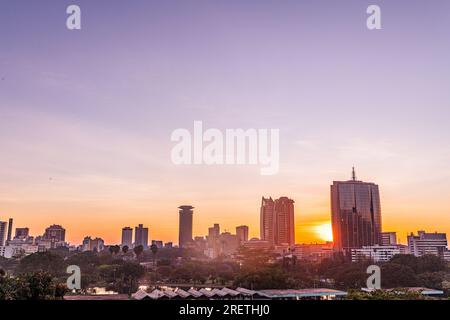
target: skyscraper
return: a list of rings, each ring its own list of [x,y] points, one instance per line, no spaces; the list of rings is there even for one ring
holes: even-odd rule
[[[135,246],[137,246],[142,245],[144,249],[147,249],[148,247],[148,228],[144,228],[142,223],[138,225],[140,226],[136,227],[135,228]]]
[[[260,236],[261,240],[269,241],[272,245],[275,241],[275,236],[276,224],[274,210],[274,202],[272,198],[266,198],[262,197],[262,200],[260,212]]]
[[[0,221],[0,246],[4,246],[5,244],[7,229],[7,223],[2,221]]]
[[[352,179],[348,181],[334,181],[331,187],[331,200],[332,224],[334,244],[335,250],[349,252],[353,248],[359,248],[366,246],[381,245],[381,210],[378,184],[357,181],[355,172],[353,167],[352,175]]]
[[[53,225],[47,228],[46,227],[43,237],[44,240],[50,240],[56,242],[64,242],[65,240],[65,231],[66,231],[62,226],[58,225]]]
[[[132,242],[133,234],[133,229],[130,227],[124,227],[122,230],[122,240],[121,245],[123,246],[127,246],[130,248],[132,247],[133,241]]]
[[[286,197],[282,197],[274,201],[271,197],[267,199],[263,197],[260,212],[260,226],[261,240],[269,241],[271,244],[278,245],[286,244],[291,245],[295,244],[295,235],[294,212],[294,201]]]
[[[286,197],[281,197],[275,201],[275,207],[276,221],[277,231],[275,234],[275,243],[279,245],[284,244],[295,245],[295,236],[294,213],[294,201]]]
[[[193,235],[193,211],[194,207],[189,205],[179,206],[179,247],[182,248],[186,246],[187,244],[192,242],[193,238],[192,233]]]
[[[7,244],[10,240],[11,242],[13,224],[13,220],[11,217],[9,220],[8,226],[8,230],[6,242]]]
[[[249,229],[249,227],[244,225],[242,226],[240,226],[236,227],[236,235],[239,243],[241,244],[244,242],[248,241]]]

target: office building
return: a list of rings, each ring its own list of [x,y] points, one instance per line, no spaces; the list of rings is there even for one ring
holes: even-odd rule
[[[240,226],[236,227],[236,234],[239,244],[241,244],[244,242],[248,241],[249,233],[249,227],[244,225],[242,226]]]
[[[48,240],[54,242],[64,242],[65,240],[65,231],[66,231],[62,226],[58,225],[53,225],[45,229],[45,232],[43,236],[43,240]]]
[[[14,239],[27,239],[29,236],[29,228],[16,228],[15,230],[15,234]]]
[[[6,242],[7,227],[7,223],[2,221],[0,221],[0,247],[3,246],[5,246]]]
[[[351,257],[353,262],[357,262],[367,260],[374,262],[385,262],[389,261],[396,255],[402,254],[406,254],[409,252],[407,246],[399,245],[391,245],[381,246],[375,245],[377,246],[364,246],[361,248],[355,248],[351,249]]]
[[[353,170],[352,179],[348,181],[334,181],[331,187],[331,200],[332,222],[333,235],[335,250],[350,253],[350,249],[366,246],[381,245],[381,208],[378,184],[357,181],[354,169]]]
[[[154,245],[159,249],[163,248],[163,241],[157,240],[152,240],[152,245]]]
[[[142,223],[138,225],[140,226],[136,227],[135,228],[135,246],[137,246],[142,245],[144,249],[147,249],[148,247],[148,228],[144,228]]]
[[[193,209],[195,208],[189,205],[179,206],[179,247],[181,248],[185,247],[190,244],[193,240]]]
[[[286,197],[282,197],[274,201],[272,198],[264,198],[263,196],[260,211],[260,228],[261,240],[268,241],[272,244],[277,245],[281,245],[285,244],[290,245],[295,245],[294,203],[294,201]]]
[[[382,232],[381,235],[381,245],[384,246],[397,245],[397,239],[396,232]]]
[[[9,220],[8,226],[8,230],[7,235],[6,244],[10,241],[12,240],[12,234],[13,224],[13,220],[11,217]]]
[[[125,227],[123,228],[122,229],[122,238],[121,245],[123,246],[127,246],[130,248],[132,247],[133,241],[133,229],[130,227]]]
[[[104,240],[100,238],[97,238],[93,239],[90,237],[85,237],[82,244],[82,250],[83,252],[88,251],[100,252],[104,250]]]
[[[424,231],[418,231],[418,235],[415,235],[412,233],[407,237],[408,241],[408,245],[410,253],[418,257],[425,255],[434,255],[439,256],[445,258],[445,253],[447,250],[447,239],[445,233],[427,233]]]

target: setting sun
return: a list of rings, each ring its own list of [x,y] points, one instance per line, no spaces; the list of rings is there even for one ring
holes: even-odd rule
[[[331,223],[325,223],[318,225],[314,228],[315,230],[315,232],[319,238],[325,241],[333,241],[333,239]]]

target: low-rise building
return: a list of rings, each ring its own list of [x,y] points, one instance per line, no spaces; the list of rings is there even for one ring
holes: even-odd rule
[[[399,245],[391,245],[389,246],[365,246],[361,248],[357,248],[351,249],[351,257],[353,262],[356,262],[364,260],[370,260],[374,262],[386,262],[391,260],[395,255],[402,254],[407,254],[408,250],[407,246]]]

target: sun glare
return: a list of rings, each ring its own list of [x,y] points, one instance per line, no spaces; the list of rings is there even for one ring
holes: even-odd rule
[[[318,237],[324,241],[333,241],[333,239],[331,223],[324,223],[319,225],[318,225],[315,227],[315,231]]]

